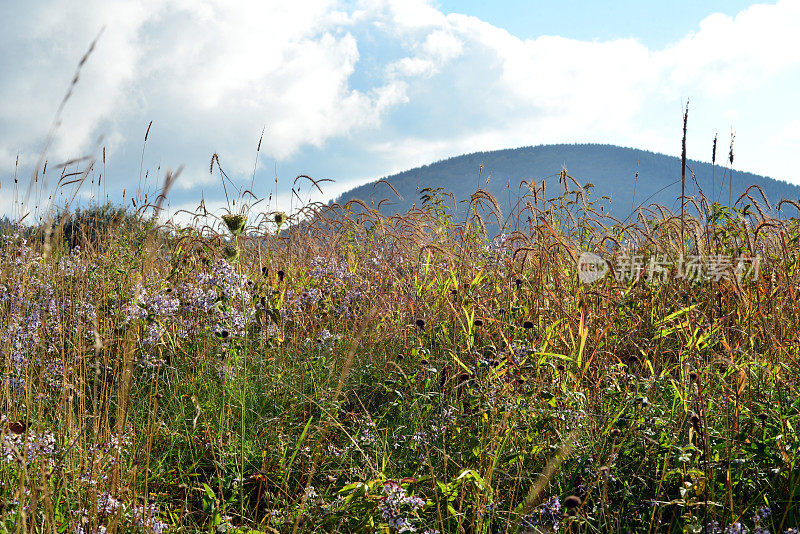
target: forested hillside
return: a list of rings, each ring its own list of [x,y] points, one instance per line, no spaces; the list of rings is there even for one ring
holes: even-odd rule
[[[376,207],[382,199],[389,199],[380,206],[381,213],[403,212],[420,202],[420,190],[436,186],[453,194],[456,201],[467,198],[480,187],[496,197],[506,215],[515,204],[523,188],[522,181],[546,183],[545,197],[551,198],[564,192],[559,183],[559,173],[563,168],[582,185],[593,183],[592,199],[597,200],[614,216],[623,219],[639,206],[655,203],[674,209],[679,207],[678,198],[681,193],[681,158],[641,150],[598,144],[560,144],[473,153],[440,161],[384,178],[403,198],[399,198],[384,183],[365,184],[340,196],[336,201],[342,203],[352,199],[359,199]],[[720,149],[717,155],[717,165],[691,160],[687,162],[686,196],[694,196],[701,190],[705,197],[726,204],[733,202],[751,185],[757,184],[773,206],[777,198],[799,199],[800,186],[739,170],[734,166],[731,174],[728,163],[727,150]]]

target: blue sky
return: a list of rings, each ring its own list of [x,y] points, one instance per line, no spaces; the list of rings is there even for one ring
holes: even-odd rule
[[[753,1],[733,0],[674,0],[667,2],[635,0],[598,2],[590,0],[552,1],[521,1],[441,0],[433,4],[446,13],[467,13],[505,30],[522,39],[533,39],[542,35],[557,35],[577,40],[600,41],[629,38],[635,38],[649,47],[659,48],[681,39],[704,18],[715,13],[721,13],[731,16],[752,5]]]
[[[677,155],[680,150],[681,106],[690,98],[688,156],[708,161],[715,133],[726,150],[732,130],[736,134],[735,167],[800,184],[796,155],[800,150],[800,0],[675,2],[375,0],[307,0],[290,3],[278,0],[90,0],[74,3],[52,0],[10,0],[0,32],[0,213],[20,214],[46,204],[58,181],[56,163],[83,156],[96,162],[77,198],[122,200],[138,193],[154,196],[167,169],[185,168],[169,199],[171,210],[196,208],[201,199],[214,210],[226,205],[218,174],[209,175],[209,163],[214,152],[237,186],[264,197],[277,190],[277,196],[257,209],[289,209],[291,181],[299,174],[335,180],[315,200],[327,199],[365,181],[466,152],[561,142],[611,143]],[[60,101],[73,77],[75,66],[101,28],[102,33],[83,70],[47,152],[48,173],[33,184],[27,206],[20,206]],[[530,169],[532,177],[550,175],[558,169]],[[56,191],[57,199],[71,195],[70,187]],[[260,152],[255,151],[263,128],[265,133]],[[143,137],[151,120],[153,124],[145,146]]]

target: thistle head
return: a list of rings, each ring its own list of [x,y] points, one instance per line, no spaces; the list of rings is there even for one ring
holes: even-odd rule
[[[223,248],[222,253],[224,258],[229,261],[234,261],[238,258],[239,254],[238,248],[232,245],[227,245]]]
[[[246,216],[243,214],[227,214],[222,216],[222,219],[233,236],[237,236],[242,234],[245,228],[246,224]]]

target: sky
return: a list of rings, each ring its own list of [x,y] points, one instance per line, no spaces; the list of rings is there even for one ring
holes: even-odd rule
[[[157,196],[167,170],[183,169],[166,202],[171,213],[195,209],[202,202],[210,209],[232,208],[234,198],[265,198],[253,210],[291,210],[307,200],[327,200],[356,185],[414,167],[469,152],[566,142],[611,143],[679,156],[683,108],[689,100],[688,157],[708,161],[715,134],[725,155],[733,133],[736,168],[800,184],[800,104],[800,0],[758,2],[719,1],[469,0],[89,0],[5,0],[0,33],[0,214],[40,216],[51,195],[58,200],[130,202],[131,197]],[[327,180],[320,195],[302,178],[298,197],[289,193],[298,174]],[[61,175],[79,172],[94,163],[77,193],[77,183],[58,186]],[[217,164],[210,172],[213,153],[230,180],[224,190]],[[78,65],[94,39],[96,43],[72,85]],[[560,169],[531,169],[531,177],[551,175]]]

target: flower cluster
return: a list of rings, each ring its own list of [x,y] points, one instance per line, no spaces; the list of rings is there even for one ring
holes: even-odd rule
[[[323,278],[345,281],[353,277],[353,275],[350,271],[349,265],[347,261],[337,261],[331,258],[326,258],[322,256],[316,256],[310,260],[310,272],[311,276],[318,279]]]
[[[7,433],[4,437],[2,445],[2,456],[0,456],[0,462],[6,463],[10,463],[16,460],[24,460],[28,466],[40,459],[46,459],[52,464],[59,451],[54,434],[48,430],[39,433],[28,431],[27,435],[23,434]],[[3,417],[2,424],[6,424],[5,417]]]
[[[400,484],[394,481],[386,481],[383,486],[383,490],[385,495],[380,502],[380,511],[382,519],[387,523],[389,527],[395,529],[398,533],[407,532],[415,532],[416,530],[404,512],[406,508],[411,514],[424,507],[425,501],[418,497],[414,496],[407,496]]]
[[[506,255],[510,252],[510,249],[507,242],[508,238],[507,234],[501,233],[493,238],[488,244],[484,246],[484,251],[486,254],[488,260],[496,260]]]
[[[129,300],[122,308],[122,315],[128,322],[147,318],[148,326],[140,344],[146,350],[160,343],[166,332],[168,324],[175,327],[177,336],[186,337],[209,329],[218,335],[224,332],[228,333],[223,337],[240,334],[254,319],[256,314],[252,293],[252,283],[247,276],[237,273],[233,265],[222,259],[213,264],[209,273],[201,273],[192,281],[184,283],[173,289],[169,287],[159,289],[135,287]]]
[[[555,531],[560,530],[561,522],[563,516],[561,503],[558,497],[554,496],[534,509],[531,514],[524,516],[522,521],[523,527],[537,531],[542,528],[551,528]]]
[[[60,388],[64,374],[62,353],[65,341],[79,346],[93,343],[98,315],[96,306],[89,298],[95,294],[91,291],[96,278],[90,271],[92,266],[78,247],[73,249],[56,263],[46,263],[23,236],[3,236],[0,248],[0,262],[15,274],[0,283],[0,361],[9,362],[4,369],[3,384],[17,393],[31,386],[44,386],[36,392],[47,398]],[[70,293],[70,286],[78,282],[89,288],[84,297],[77,299]]]
[[[151,503],[143,505],[135,504],[128,504],[106,492],[97,495],[96,508],[97,513],[102,517],[112,521],[119,526],[135,528],[137,532],[144,531],[153,534],[162,534],[168,530],[170,525],[160,520],[161,514],[156,505]],[[79,523],[72,530],[72,534],[103,534],[108,531],[108,527],[102,524],[92,527],[87,526],[91,523],[88,510],[79,510]]]
[[[771,509],[767,506],[763,505],[757,508],[754,514],[753,519],[756,534],[769,534],[769,530],[766,528],[765,524],[772,513]]]

